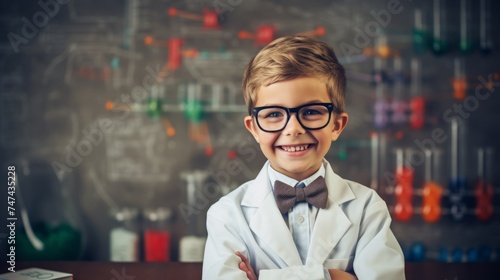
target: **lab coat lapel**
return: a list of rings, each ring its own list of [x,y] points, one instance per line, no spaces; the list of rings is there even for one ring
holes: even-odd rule
[[[246,193],[242,201],[242,205],[248,207],[257,207],[255,214],[251,218],[249,222],[250,229],[284,261],[288,266],[303,265],[300,257],[292,238],[290,231],[286,225],[282,215],[277,208],[267,172],[267,163],[263,168]]]
[[[326,209],[320,209],[317,216],[311,238],[311,242],[307,258],[306,265],[322,264],[334,248],[351,225],[352,224],[339,205],[347,201],[354,199],[355,197],[348,185],[336,174],[332,170],[328,162],[325,162],[326,173],[325,177],[328,189],[328,205]]]

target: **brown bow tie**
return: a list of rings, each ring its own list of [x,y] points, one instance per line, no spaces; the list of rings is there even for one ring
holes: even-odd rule
[[[326,208],[327,202],[328,192],[325,180],[321,175],[305,188],[296,187],[292,187],[280,181],[276,180],[274,186],[274,195],[279,209],[282,214],[287,212],[298,202],[305,201],[314,206],[322,209]]]

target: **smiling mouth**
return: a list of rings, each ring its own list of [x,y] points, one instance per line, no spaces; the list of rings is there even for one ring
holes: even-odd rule
[[[277,146],[282,150],[288,152],[294,152],[303,151],[309,149],[311,146],[311,144],[305,144],[307,145],[303,145],[287,146]]]

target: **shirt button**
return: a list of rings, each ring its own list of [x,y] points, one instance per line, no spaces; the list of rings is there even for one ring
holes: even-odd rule
[[[304,217],[302,216],[298,216],[298,221],[301,225],[304,221]]]

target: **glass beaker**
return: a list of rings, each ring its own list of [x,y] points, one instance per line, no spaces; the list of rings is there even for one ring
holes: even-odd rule
[[[27,261],[40,260],[77,260],[81,258],[84,250],[85,236],[82,222],[76,208],[75,197],[77,197],[73,192],[73,181],[71,176],[66,175],[58,179],[52,168],[47,162],[22,160],[20,164],[16,165],[16,194],[21,223],[20,227],[16,231],[16,250],[19,260]]]
[[[109,233],[110,257],[110,261],[132,262],[139,261],[139,244],[138,221],[138,211],[134,208],[124,208],[120,209],[115,209],[110,212],[113,219],[113,226]]]
[[[143,211],[144,223],[144,255],[145,261],[151,262],[160,261],[171,261],[171,230],[172,210],[168,208],[157,208],[155,209],[146,209]]]

